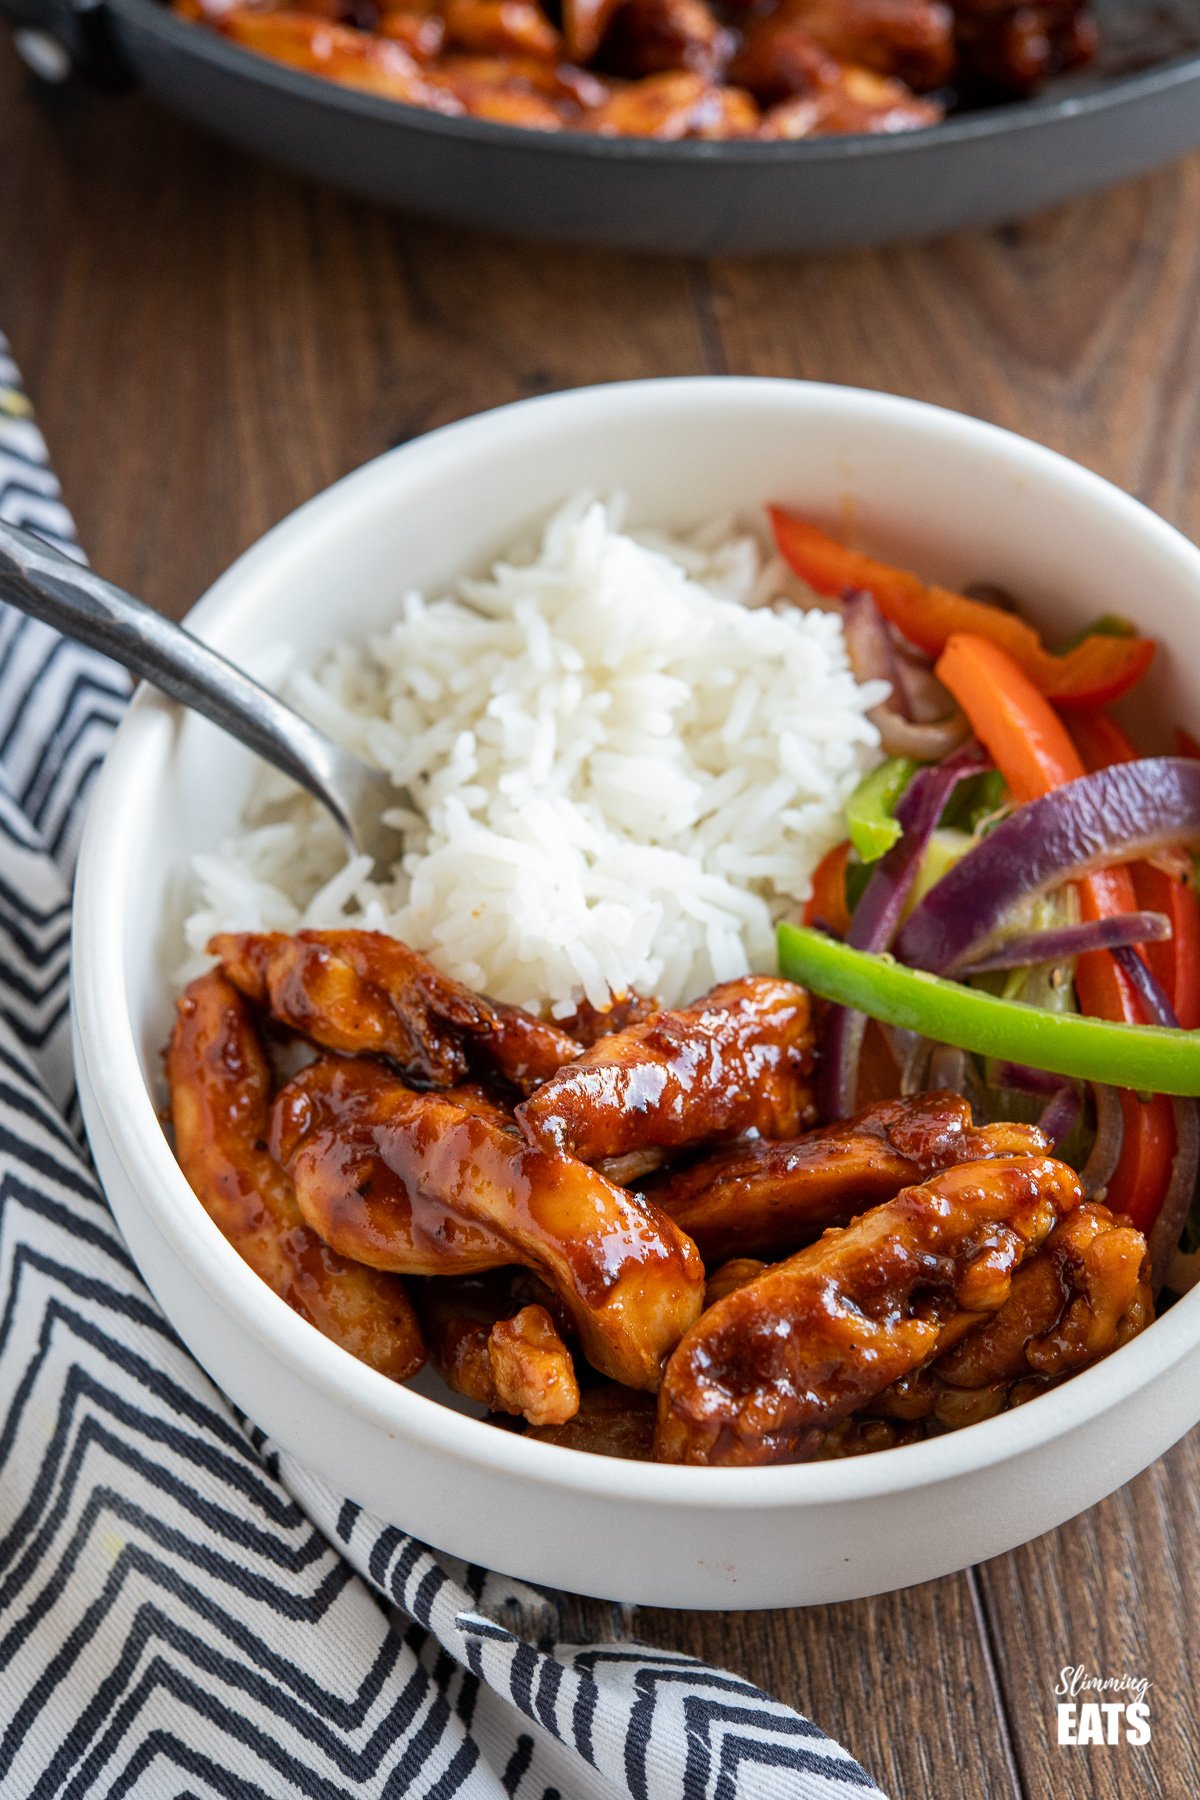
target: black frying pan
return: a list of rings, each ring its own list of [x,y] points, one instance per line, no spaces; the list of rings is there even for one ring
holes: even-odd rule
[[[67,46],[74,61],[101,79],[134,78],[165,104],[221,135],[310,176],[400,208],[461,223],[537,237],[642,250],[727,254],[884,243],[1017,216],[1153,168],[1200,143],[1200,0],[1109,0],[1098,8],[1106,46],[1096,71],[1057,82],[1040,98],[959,116],[931,129],[896,136],[836,137],[796,142],[664,142],[530,131],[471,119],[448,118],[341,87],[259,57],[174,16],[155,0],[0,0],[3,9]]]

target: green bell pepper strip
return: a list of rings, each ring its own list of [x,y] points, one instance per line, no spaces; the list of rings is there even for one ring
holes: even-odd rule
[[[993,819],[1007,803],[1009,797],[1007,784],[998,769],[991,768],[962,782],[943,815],[942,826],[974,834],[981,823]]]
[[[811,928],[781,923],[777,930],[781,973],[823,998],[855,1009],[881,1022],[917,1032],[936,1041],[986,1056],[998,1057],[1068,1077],[1096,1081],[1139,1092],[1200,1097],[1200,1032],[1106,1021],[1074,1013],[1054,1013],[906,967],[891,957],[855,950]]]
[[[909,758],[895,757],[883,762],[860,782],[845,805],[847,834],[863,863],[871,863],[883,856],[901,837],[901,826],[891,815],[919,765]]]

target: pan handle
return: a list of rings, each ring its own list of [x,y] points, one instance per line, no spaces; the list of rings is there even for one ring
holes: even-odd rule
[[[44,82],[59,84],[79,75],[101,88],[118,91],[134,85],[134,73],[118,47],[106,0],[0,0],[0,16],[11,24],[14,48],[33,74]]]

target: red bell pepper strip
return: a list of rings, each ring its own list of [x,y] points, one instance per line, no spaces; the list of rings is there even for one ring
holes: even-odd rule
[[[1103,706],[1128,691],[1147,671],[1155,650],[1154,640],[1093,633],[1059,656],[1046,649],[1036,631],[1013,613],[937,585],[924,583],[915,575],[845,547],[820,529],[774,506],[768,511],[777,547],[789,566],[820,594],[839,597],[849,590],[864,590],[872,596],[881,613],[911,642],[930,655],[939,655],[952,635],[963,632],[984,638],[1005,650],[1042,694],[1069,708]]]
[[[1181,1027],[1191,1030],[1200,1026],[1200,902],[1192,882],[1143,859],[1129,866],[1140,908],[1165,913],[1172,926],[1171,939],[1144,944],[1141,953],[1169,999]],[[1106,713],[1077,714],[1070,727],[1072,736],[1089,770],[1138,759],[1140,752],[1123,728]]]
[[[1133,865],[1132,873],[1139,906],[1166,914],[1172,926],[1171,939],[1145,944],[1140,951],[1169,999],[1182,1029],[1200,1028],[1200,901],[1191,883],[1145,861]]]
[[[1002,648],[989,641],[962,634],[951,638],[937,664],[936,674],[964,709],[973,728],[1019,801],[1034,798],[1086,773],[1083,760],[1052,706]],[[1172,1103],[1160,1094],[1144,1100],[1129,1090],[1120,1091],[1125,1133],[1120,1161],[1107,1189],[1107,1204],[1145,1230],[1153,1223],[1169,1186],[1175,1139]],[[1135,1023],[1146,1021],[1137,993],[1108,952],[1094,952],[1077,960],[1075,983],[1081,1009],[1092,1016]],[[1129,869],[1116,866],[1090,874],[1077,882],[1082,917],[1092,920],[1137,909],[1138,899]]]
[[[1090,772],[1120,763],[1138,760],[1142,754],[1125,731],[1108,713],[1102,711],[1078,712],[1070,720],[1069,731],[1086,769]]]
[[[846,898],[846,869],[852,846],[848,839],[830,850],[818,865],[813,877],[813,891],[803,910],[803,921],[806,925],[819,926],[836,936],[844,937],[850,928],[851,917]]]
[[[951,637],[934,671],[955,696],[1018,804],[1040,797],[1066,781],[1086,772],[1062,719],[1003,648],[988,640],[966,634]]]

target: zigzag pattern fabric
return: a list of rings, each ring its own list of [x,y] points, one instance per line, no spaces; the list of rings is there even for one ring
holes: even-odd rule
[[[825,1800],[880,1792],[854,1759],[810,1722],[742,1680],[685,1656],[622,1644],[555,1644],[553,1601],[522,1585],[452,1562],[332,1493],[238,1416],[181,1347],[131,1264],[76,1135],[66,1026],[70,878],[82,802],[126,695],[126,678],[101,659],[3,608],[0,654],[0,1793],[16,1800],[271,1796],[511,1800]],[[71,548],[75,535],[4,341],[0,336],[0,516]]]

